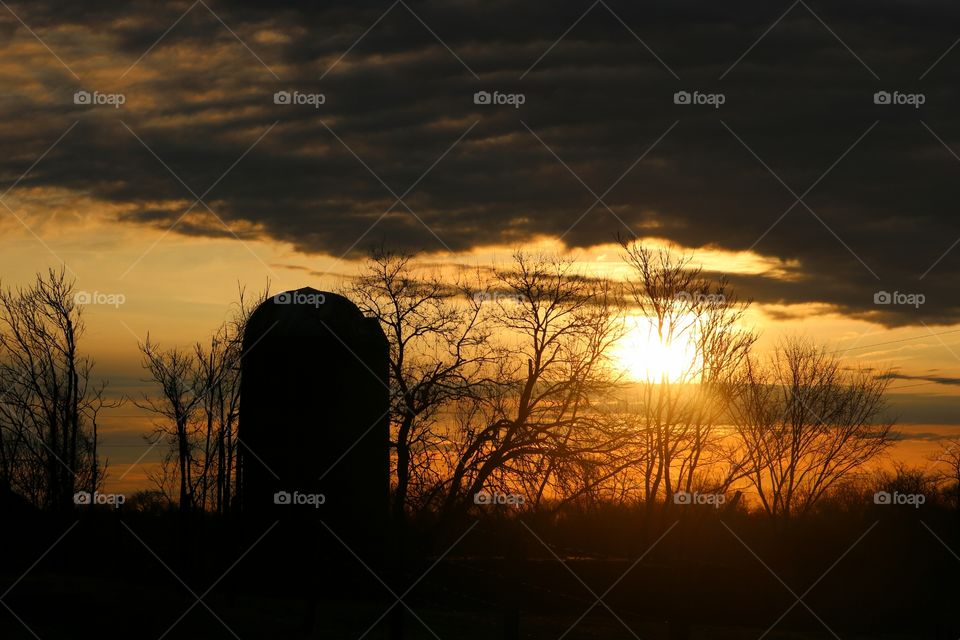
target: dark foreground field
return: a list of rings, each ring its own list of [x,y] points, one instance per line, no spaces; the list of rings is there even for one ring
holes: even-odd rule
[[[383,531],[380,547],[339,534],[317,519],[294,522],[183,521],[173,514],[150,515],[103,512],[71,520],[23,518],[5,520],[0,588],[0,637],[7,639],[108,638],[400,638],[673,639],[960,638],[960,565],[957,515],[950,511],[877,506],[854,514],[825,512],[799,523],[775,525],[758,517],[706,509],[662,514],[652,522],[635,511],[615,511],[548,518],[467,519],[444,527],[412,525],[404,534]]]

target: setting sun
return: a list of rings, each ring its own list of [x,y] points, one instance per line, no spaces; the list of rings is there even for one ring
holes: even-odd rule
[[[625,334],[613,351],[612,356],[615,368],[628,378],[635,381],[658,382],[662,381],[675,382],[683,381],[696,369],[695,365],[697,357],[694,345],[688,332],[676,332],[670,337],[669,326],[665,330],[663,339],[658,334],[656,323],[653,319],[642,316],[631,316],[626,319]]]

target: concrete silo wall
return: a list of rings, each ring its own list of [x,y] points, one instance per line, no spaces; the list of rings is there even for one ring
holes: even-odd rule
[[[389,496],[388,343],[377,321],[365,317],[353,303],[339,295],[307,288],[272,296],[253,313],[244,336],[239,430],[240,466],[238,497],[242,513],[272,517],[319,518],[344,535],[380,530],[386,523]],[[303,495],[323,495],[322,504],[303,503]]]

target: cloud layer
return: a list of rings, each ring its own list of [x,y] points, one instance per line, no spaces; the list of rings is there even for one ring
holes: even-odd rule
[[[769,303],[827,303],[846,313],[893,325],[955,322],[960,248],[948,252],[960,235],[955,196],[960,182],[960,100],[952,80],[960,66],[960,48],[951,51],[960,8],[948,2],[739,3],[675,2],[653,4],[607,1],[574,3],[445,2],[339,3],[305,9],[298,3],[188,3],[38,2],[9,4],[13,14],[1,11],[0,176],[7,188],[75,122],[79,122],[4,199],[19,212],[43,206],[43,190],[64,190],[122,208],[114,224],[144,224],[185,234],[274,238],[308,252],[342,255],[381,241],[413,249],[458,251],[489,244],[517,245],[544,234],[578,247],[607,243],[617,236],[658,236],[687,246],[753,252],[782,261],[792,277],[755,275],[735,280],[744,294]],[[74,103],[75,92],[124,95],[124,105]],[[523,104],[475,104],[476,92],[522,95]],[[884,302],[880,291],[923,294],[923,303]],[[275,103],[275,92],[287,92],[295,104]],[[892,104],[875,104],[876,92],[888,92]]]

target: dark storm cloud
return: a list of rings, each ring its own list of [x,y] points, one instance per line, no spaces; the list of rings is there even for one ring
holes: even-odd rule
[[[921,425],[960,425],[960,417],[956,410],[956,396],[949,394],[939,394],[937,386],[931,385],[926,389],[927,393],[918,393],[924,388],[917,388],[897,392],[891,388],[887,395],[888,418],[897,420],[899,424],[898,430],[909,433],[908,424]],[[954,437],[960,435],[955,429],[947,434]],[[926,428],[921,427],[925,433]]]
[[[919,380],[931,383],[946,385],[960,385],[960,378],[949,376],[942,376],[929,374],[927,375],[909,375],[897,373],[888,373],[878,376],[880,378],[887,378],[893,380]]]
[[[891,431],[891,437],[896,440],[905,441],[916,440],[928,442],[938,442],[955,439],[956,435],[949,431],[944,433],[928,432],[907,432],[896,430]]]
[[[339,255],[384,239],[402,248],[459,250],[490,243],[520,244],[537,235],[561,236],[572,247],[611,242],[617,234],[664,237],[687,246],[754,251],[792,265],[789,281],[760,275],[734,278],[742,294],[764,302],[821,302],[889,325],[955,322],[960,248],[929,269],[960,235],[956,204],[960,162],[938,139],[960,153],[959,95],[952,80],[960,66],[960,47],[929,69],[955,40],[960,8],[948,2],[857,2],[797,4],[758,42],[791,4],[683,2],[646,3],[366,2],[304,7],[299,3],[214,3],[180,3],[50,2],[14,3],[11,7],[81,78],[77,82],[12,16],[0,11],[0,41],[6,54],[33,46],[29,70],[4,68],[3,77],[33,80],[28,85],[6,86],[0,101],[4,121],[0,172],[8,185],[75,120],[81,121],[20,186],[63,187],[107,201],[137,205],[120,222],[169,227],[211,186],[205,201],[239,236],[265,235],[293,243],[301,250]],[[181,233],[222,236],[230,233],[199,204],[175,229]],[[73,105],[76,89],[122,91],[128,102],[120,109]],[[325,94],[324,105],[274,105],[273,94],[280,90]],[[924,94],[923,107],[873,104],[878,90]],[[474,105],[474,91],[524,94],[523,106]],[[673,104],[675,91],[724,94],[721,107]],[[121,80],[120,76],[179,18],[177,25]],[[253,52],[247,50],[215,16],[219,16]],[[187,184],[182,185],[143,144]],[[222,176],[266,132],[249,154]]]

